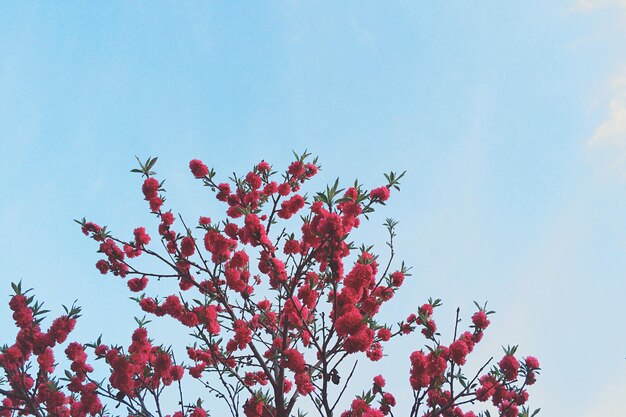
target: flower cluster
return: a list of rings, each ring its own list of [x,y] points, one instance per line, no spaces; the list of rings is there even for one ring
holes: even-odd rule
[[[345,411],[341,414],[341,417],[381,417],[390,414],[391,410],[396,404],[396,398],[389,392],[384,391],[384,389],[386,382],[382,375],[379,375],[373,378],[373,384],[372,388],[361,396],[352,401],[350,409]],[[373,407],[372,403],[378,397],[378,407]]]
[[[71,361],[71,372],[67,373],[71,378],[67,387],[71,394],[65,393],[57,387],[53,374],[56,368],[54,349],[58,344],[64,343],[73,329],[81,309],[75,306],[67,310],[67,314],[54,319],[46,332],[42,331],[40,323],[46,311],[32,296],[27,296],[28,291],[22,293],[21,284],[13,284],[14,294],[9,303],[18,332],[14,344],[4,347],[0,356],[0,367],[3,371],[10,390],[2,392],[5,396],[0,407],[0,417],[11,417],[14,409],[23,414],[41,415],[43,409],[47,414],[65,417],[83,417],[88,414],[95,415],[101,412],[103,406],[96,392],[97,385],[86,381],[93,368],[86,363],[86,356],[80,344],[71,343],[64,352]],[[33,363],[37,363],[37,372],[30,373]]]

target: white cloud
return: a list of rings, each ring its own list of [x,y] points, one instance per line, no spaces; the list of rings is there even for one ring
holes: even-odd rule
[[[619,147],[626,147],[626,70],[624,74],[615,78],[612,84],[612,97],[609,103],[609,113],[608,118],[601,123],[595,131],[590,141],[590,145],[607,145]]]
[[[614,6],[626,8],[626,0],[579,0],[576,4],[576,8],[583,10],[594,10],[600,8]]]
[[[614,171],[619,171],[626,179],[626,70],[623,75],[615,78],[612,84],[611,95],[608,105],[608,115],[595,130],[588,144],[593,148],[605,151],[608,157],[609,168]]]
[[[626,62],[620,62],[624,69],[614,77],[609,90],[607,101],[608,114],[596,128],[587,144],[595,150],[602,153],[604,168],[614,173],[618,173],[626,180]],[[577,0],[575,4],[576,9],[586,12],[592,12],[599,9],[612,9],[619,8],[626,12],[626,0]],[[623,23],[617,30],[619,38],[623,39],[626,34],[626,18]]]

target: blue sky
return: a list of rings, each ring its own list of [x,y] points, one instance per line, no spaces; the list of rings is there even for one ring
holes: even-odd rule
[[[521,344],[521,353],[538,355],[545,372],[531,392],[532,405],[543,408],[543,415],[589,417],[626,414],[621,394],[626,392],[626,330],[624,325],[626,282],[626,4],[623,0],[535,1],[505,5],[500,2],[352,2],[184,3],[108,2],[99,4],[6,2],[0,5],[0,226],[0,283],[8,296],[10,281],[21,279],[52,306],[78,299],[86,310],[75,337],[90,339],[101,333],[122,344],[133,326],[124,318],[137,313],[121,281],[101,277],[94,268],[96,247],[82,236],[71,220],[85,216],[127,236],[137,224],[153,224],[139,193],[139,180],[128,173],[136,156],[160,156],[157,172],[167,180],[171,206],[192,218],[201,213],[215,216],[216,205],[188,174],[187,162],[199,157],[222,173],[242,172],[263,158],[280,167],[289,162],[292,150],[308,149],[319,156],[323,167],[318,186],[339,176],[349,182],[357,177],[370,186],[382,185],[382,172],[407,170],[401,193],[358,236],[383,248],[384,229],[379,225],[386,216],[399,219],[398,253],[415,269],[395,311],[384,311],[392,319],[404,315],[430,296],[443,298],[442,327],[460,305],[469,316],[473,300],[487,300],[498,313],[475,361],[500,353],[500,344]],[[377,365],[398,370],[390,379],[398,394],[406,387],[408,361],[394,359],[422,346],[417,337]],[[6,305],[0,306],[1,335],[11,328]],[[164,324],[164,337],[176,330]]]

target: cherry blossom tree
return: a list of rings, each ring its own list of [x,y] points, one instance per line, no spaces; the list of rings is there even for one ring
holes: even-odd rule
[[[322,416],[361,417],[394,416],[395,396],[387,390],[383,374],[366,383],[352,379],[360,357],[375,362],[382,358],[385,346],[405,337],[416,349],[406,360],[407,389],[412,392],[413,403],[405,405],[411,417],[535,416],[527,407],[527,388],[534,383],[540,369],[536,357],[517,357],[517,347],[507,347],[500,360],[489,359],[476,373],[465,374],[466,361],[489,325],[492,312],[477,303],[468,328],[462,328],[458,309],[454,328],[444,337],[438,331],[434,314],[442,301],[430,299],[408,316],[386,324],[378,314],[381,306],[392,301],[409,275],[409,268],[393,259],[397,222],[386,219],[388,254],[375,254],[371,247],[354,245],[350,234],[398,190],[403,174],[388,173],[384,184],[369,190],[357,182],[344,188],[338,181],[319,192],[308,195],[300,191],[321,167],[307,152],[294,159],[284,172],[262,160],[244,175],[220,183],[216,172],[197,159],[189,163],[192,175],[224,204],[226,217],[218,220],[207,216],[191,222],[167,208],[164,184],[153,169],[158,158],[150,158],[131,171],[142,176],[141,190],[152,215],[158,219],[158,229],[151,233],[138,226],[127,240],[84,218],[78,222],[83,233],[94,241],[102,258],[95,264],[100,273],[124,278],[139,308],[154,321],[166,315],[191,331],[184,358],[177,358],[172,348],[150,339],[146,326],[148,319],[139,320],[127,346],[106,345],[101,338],[92,343],[66,343],[82,310],[74,304],[43,330],[47,312],[33,294],[16,283],[9,303],[18,332],[14,342],[1,348],[0,417],[13,417],[22,415],[72,417],[126,415],[146,417],[206,417],[215,398],[224,402],[232,416],[261,417],[303,416],[304,403]],[[189,382],[201,383],[207,398],[191,402],[184,396]],[[156,281],[174,283],[178,287],[166,293],[148,294]],[[156,270],[147,270],[137,262],[139,257],[152,259]],[[54,359],[64,354],[70,366],[64,370]],[[96,363],[108,376],[101,381],[94,376]],[[178,402],[164,401],[164,392],[172,392]],[[347,410],[338,409],[340,404],[350,404]]]

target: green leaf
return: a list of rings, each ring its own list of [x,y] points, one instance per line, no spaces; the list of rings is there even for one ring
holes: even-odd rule
[[[158,159],[158,157],[155,157],[150,160],[149,158],[149,161],[147,165],[147,169],[149,170],[154,166]]]
[[[145,169],[145,166],[144,165],[141,161],[136,155],[135,157],[140,166],[142,170],[142,173]]]

